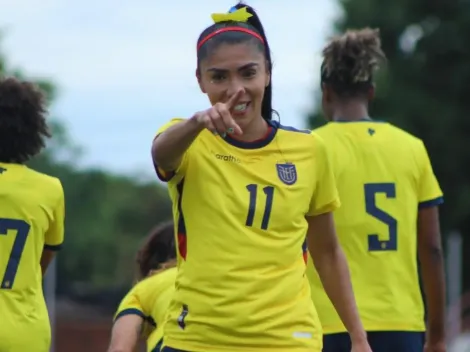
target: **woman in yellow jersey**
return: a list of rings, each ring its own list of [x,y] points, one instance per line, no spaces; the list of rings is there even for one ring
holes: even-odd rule
[[[207,95],[212,107],[187,119],[175,119],[158,131],[152,147],[153,160],[159,177],[168,182],[177,228],[179,260],[175,294],[171,304],[165,326],[163,351],[218,352],[248,351],[253,352],[321,352],[322,334],[315,309],[311,301],[304,258],[308,246],[330,295],[354,341],[353,351],[370,351],[355,305],[346,262],[336,239],[332,212],[339,204],[335,185],[322,140],[308,131],[300,131],[272,120],[271,91],[271,57],[268,42],[259,18],[251,7],[239,4],[226,13],[211,15],[215,23],[203,31],[197,42],[197,78],[201,91]]]
[[[164,318],[173,295],[176,276],[175,260],[176,254],[173,222],[163,224],[153,229],[137,255],[138,273],[138,282],[129,292],[122,301],[115,316],[109,352],[131,352],[135,350],[140,338],[147,339],[147,352],[159,352],[162,343]]]
[[[17,352],[29,351],[48,352],[50,347],[51,333],[48,313],[42,289],[42,280],[49,264],[62,244],[64,237],[64,195],[60,180],[30,169],[25,164],[45,147],[45,141],[50,135],[46,121],[46,102],[42,93],[30,83],[10,78],[0,78],[0,351]]]
[[[444,279],[438,213],[438,206],[443,200],[439,185],[435,177],[425,148],[421,140],[390,124],[370,119],[367,106],[374,94],[373,71],[386,56],[382,52],[378,30],[364,29],[357,31],[349,31],[331,41],[323,51],[324,58],[321,71],[324,112],[330,122],[316,131],[327,143],[342,205],[334,216],[340,242],[347,256],[361,319],[368,334],[369,342],[374,352],[423,352],[445,352],[444,319]],[[325,334],[324,352],[349,352],[351,344],[345,328],[325,294],[318,276],[311,267],[308,273],[311,279],[313,299],[316,303]],[[427,300],[428,328],[424,345],[424,311],[419,282],[416,253],[419,257],[424,290]]]

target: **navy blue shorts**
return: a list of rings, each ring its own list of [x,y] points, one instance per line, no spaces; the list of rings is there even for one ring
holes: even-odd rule
[[[177,349],[170,347],[165,347],[160,351],[163,352],[187,352],[189,351],[185,351],[183,350]]]
[[[151,351],[152,352],[161,352],[161,348],[163,343],[163,339],[161,339],[157,344]]]
[[[424,333],[420,332],[385,331],[376,331],[367,333],[370,346],[373,352],[422,352],[424,347]],[[324,335],[323,342],[323,352],[351,352],[351,342],[348,333],[338,333],[336,334],[332,334]]]

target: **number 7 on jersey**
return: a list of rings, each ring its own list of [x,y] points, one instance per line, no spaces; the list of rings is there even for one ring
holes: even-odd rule
[[[30,225],[23,220],[0,218],[0,235],[8,235],[8,231],[11,230],[16,231],[16,237],[13,244],[6,267],[4,275],[1,282],[0,289],[11,289],[13,285],[19,265],[21,256],[23,252],[30,229]],[[4,246],[0,246],[0,248]]]

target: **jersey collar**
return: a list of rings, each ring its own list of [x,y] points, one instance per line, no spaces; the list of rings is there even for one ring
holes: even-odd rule
[[[269,144],[274,138],[276,134],[280,124],[276,121],[267,121],[269,128],[267,134],[263,138],[253,141],[248,142],[239,140],[234,138],[229,135],[227,135],[224,139],[226,142],[236,147],[244,149],[257,149],[262,148]]]

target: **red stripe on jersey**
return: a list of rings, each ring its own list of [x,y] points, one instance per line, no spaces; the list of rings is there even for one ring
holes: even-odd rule
[[[268,129],[266,133],[263,137],[249,142],[250,143],[257,143],[265,140],[271,135],[273,128],[272,126],[268,126]],[[230,136],[235,140],[241,141],[235,137],[236,136]]]
[[[187,251],[187,239],[186,234],[178,233],[177,237],[178,241],[178,247],[179,253],[184,260],[186,259]]]
[[[307,264],[308,258],[308,252],[307,239],[305,239],[302,245],[303,258],[305,263],[306,264]]]
[[[185,260],[187,253],[187,246],[186,227],[183,213],[182,208],[182,202],[184,183],[184,179],[176,186],[179,194],[178,203],[178,214],[179,212],[177,227],[177,234],[178,248],[180,256]]]

